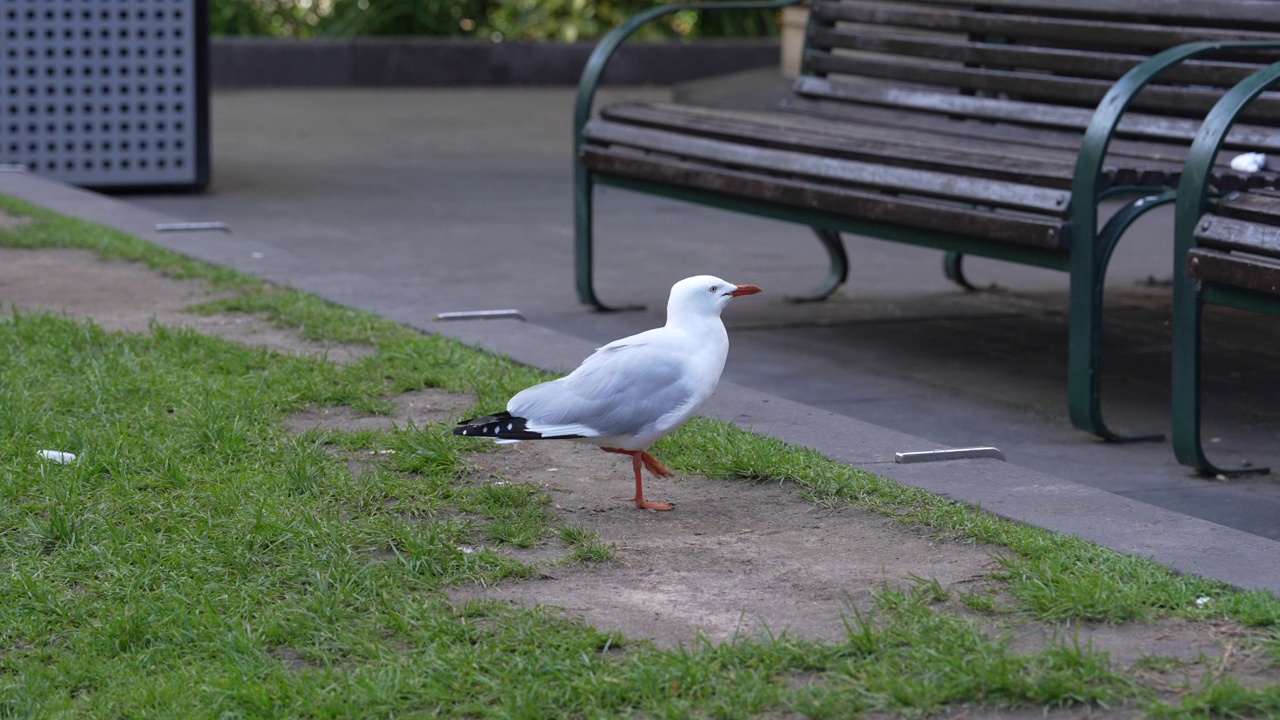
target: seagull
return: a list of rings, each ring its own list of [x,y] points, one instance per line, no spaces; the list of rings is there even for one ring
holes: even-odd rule
[[[715,276],[701,275],[676,282],[669,295],[666,325],[608,343],[584,360],[578,368],[565,377],[525,389],[509,399],[504,412],[461,421],[453,430],[456,435],[487,438],[503,443],[531,440],[568,439],[600,447],[603,451],[631,456],[635,480],[634,504],[641,510],[670,511],[672,504],[645,501],[642,486],[642,466],[655,476],[672,475],[647,449],[691,418],[715,390],[728,354],[728,336],[719,314],[733,298],[762,292],[756,285],[730,283]]]

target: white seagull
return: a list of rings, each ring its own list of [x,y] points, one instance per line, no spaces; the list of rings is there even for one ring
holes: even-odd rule
[[[499,442],[547,439],[570,439],[600,447],[604,451],[632,456],[636,491],[633,501],[638,509],[669,511],[673,505],[643,499],[641,465],[658,477],[672,474],[646,450],[692,417],[715,390],[728,354],[728,336],[719,314],[732,298],[761,292],[759,286],[734,284],[710,275],[686,278],[673,286],[668,300],[666,325],[603,345],[568,376],[522,390],[508,401],[505,412],[461,421],[452,431],[458,435],[489,438]]]

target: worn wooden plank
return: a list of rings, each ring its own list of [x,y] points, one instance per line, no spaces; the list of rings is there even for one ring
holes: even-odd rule
[[[759,147],[666,131],[595,120],[588,124],[587,135],[593,142],[622,145],[732,167],[742,167],[774,174],[789,175],[889,192],[902,192],[1037,213],[1061,215],[1070,207],[1068,191],[977,177]]]
[[[1189,251],[1187,259],[1187,271],[1191,276],[1202,280],[1273,295],[1280,295],[1280,262],[1269,258],[1256,257],[1210,249],[1197,248]]]
[[[823,122],[835,122],[855,129],[867,126],[908,129],[928,133],[935,133],[958,140],[967,138],[980,139],[996,138],[1003,142],[1036,150],[1044,149],[1070,152],[1074,158],[1081,144],[1082,130],[1075,128],[1058,128],[975,120],[924,111],[797,96],[784,99],[779,108],[783,111],[817,119]],[[1122,140],[1112,143],[1110,152],[1141,159],[1184,163],[1187,143],[1173,143]]]
[[[1013,97],[1094,108],[1114,83],[1109,80],[1063,76],[1045,73],[987,68],[970,68],[939,63],[903,62],[897,59],[865,56],[839,56],[817,51],[810,51],[805,54],[806,67],[816,73],[834,73],[957,89],[964,91],[1008,94]],[[1153,85],[1144,89],[1130,105],[1134,109],[1202,118],[1224,93],[1216,88],[1192,87],[1170,87]],[[1254,119],[1280,117],[1280,103],[1273,96],[1260,98],[1250,105],[1249,114]]]
[[[942,116],[869,106],[792,97],[783,102],[782,110],[851,128],[851,132],[859,132],[871,126],[938,134],[945,141],[967,143],[996,138],[1014,148],[1025,148],[1033,152],[1070,152],[1074,159],[1082,139],[1079,134],[1051,129],[1026,127],[1001,123],[959,120]],[[1131,185],[1151,187],[1173,187],[1178,184],[1189,146],[1189,141],[1162,142],[1117,138],[1110,143],[1102,178],[1103,185]],[[1235,153],[1250,146],[1240,143],[1236,150],[1222,153],[1216,158],[1213,168],[1213,185],[1224,192],[1248,190],[1253,191],[1280,184],[1280,170],[1269,169],[1254,173],[1242,173],[1231,168],[1230,162]]]
[[[866,138],[926,147],[959,147],[976,152],[1006,152],[1016,157],[1074,166],[1081,135],[1052,130],[1002,126],[978,122],[967,122],[932,114],[905,113],[875,108],[858,108],[853,115],[838,114],[829,117],[820,113],[747,111],[658,103],[620,103],[603,108],[601,115],[606,118],[697,133],[700,128],[716,126],[718,121],[753,123],[764,131],[770,128],[826,136],[842,141],[854,142]],[[1143,155],[1154,160],[1167,156],[1170,165],[1182,166],[1184,152],[1161,152]]]
[[[811,50],[805,54],[806,67],[816,73],[835,73],[972,91],[1007,92],[1016,95],[1031,93],[1079,105],[1096,105],[1112,83],[1102,80],[1000,70],[989,68],[968,68],[950,64],[921,62],[905,63],[899,59],[859,55],[837,55]]]
[[[942,32],[985,34],[1020,39],[1047,39],[1059,44],[1072,44],[1088,48],[1113,48],[1127,51],[1164,49],[1195,40],[1272,40],[1275,36],[1265,30],[1207,27],[1198,25],[1170,26],[1138,22],[1119,22],[1110,18],[1106,20],[994,13],[902,3],[888,3],[869,0],[845,0],[841,2],[815,2],[810,15],[821,23],[850,22],[903,27]]]
[[[1032,126],[1083,131],[1092,115],[1092,110],[1084,108],[1068,108],[1046,103],[1029,103],[997,98],[981,98],[894,86],[834,81],[824,78],[802,76],[795,81],[794,92],[803,97],[810,97],[903,109],[949,116],[1018,123]],[[1194,137],[1194,131],[1190,122],[1180,136]]]
[[[1078,77],[1090,77],[1115,80],[1149,56],[1128,53],[1095,51],[962,40],[939,36],[924,37],[886,32],[880,29],[870,32],[858,27],[827,28],[820,26],[808,35],[807,46],[810,50],[846,50],[940,60],[976,66],[1041,70]],[[1249,63],[1191,60],[1170,69],[1158,78],[1159,82],[1221,87],[1231,87],[1260,67],[1261,63]]]
[[[1081,137],[1049,131],[1022,132],[1029,129],[984,123],[963,122],[932,116],[916,118],[899,115],[843,117],[835,120],[796,113],[746,111],[657,103],[621,103],[604,108],[601,116],[611,120],[750,143],[782,146],[794,138],[801,138],[794,147],[801,148],[812,144],[815,152],[828,152],[836,156],[861,157],[863,151],[888,163],[896,157],[909,166],[941,169],[971,167],[983,169],[987,176],[1054,187],[1070,187]],[[1187,146],[1119,140],[1112,143],[1100,176],[1100,190],[1116,185],[1163,187],[1177,186],[1185,161]],[[1214,167],[1214,183],[1225,191],[1262,187],[1280,182],[1280,172],[1240,173],[1230,168],[1230,152],[1219,156]]]
[[[994,140],[969,139],[962,142],[941,134],[876,127],[845,127],[829,122],[812,122],[813,118],[781,113],[768,115],[732,112],[687,111],[679,106],[658,108],[648,104],[606,108],[601,116],[606,120],[763,147],[771,147],[815,154],[963,174],[1064,189],[1070,188],[1076,156],[1068,151],[1031,151]],[[1105,182],[1110,185],[1118,175],[1109,166],[1104,173]],[[1120,180],[1127,183],[1135,178],[1126,174]],[[587,131],[589,140],[594,129],[589,126]]]
[[[1268,189],[1258,189],[1245,193],[1234,193],[1219,199],[1214,206],[1214,214],[1246,221],[1280,228],[1280,192]]]
[[[983,8],[995,11],[1018,11],[1031,14],[1052,15],[1070,15],[1132,21],[1173,22],[1206,26],[1230,24],[1280,30],[1280,5],[1270,0],[1138,0],[1119,2],[1115,0],[985,0],[981,3]],[[975,3],[971,0],[923,0],[929,4],[972,8]]]
[[[717,130],[722,127],[744,129],[731,131],[768,142],[769,133],[790,133],[828,138],[833,142],[856,142],[866,139],[894,143],[913,148],[940,148],[979,154],[1007,154],[1021,160],[1038,160],[1048,164],[1074,166],[1078,136],[1057,147],[1038,144],[1012,144],[989,124],[963,123],[931,116],[922,127],[904,126],[890,120],[882,124],[873,122],[847,122],[791,112],[732,110],[660,103],[624,103],[604,108],[600,116],[624,122],[671,128],[694,133]],[[987,131],[952,135],[950,131],[967,129]]]
[[[764,202],[828,212],[847,217],[1050,249],[1064,249],[1065,220],[1014,212],[995,212],[908,196],[896,196],[864,189],[825,185],[801,178],[768,176],[741,169],[699,163],[686,159],[651,155],[624,148],[605,148],[589,146],[582,150],[581,161],[593,171],[758,200]]]
[[[794,90],[798,96],[833,100],[929,113],[1068,130],[1083,131],[1093,114],[1093,109],[1067,107],[1046,103],[1023,102],[999,98],[982,98],[891,86],[835,81],[824,78],[804,76],[797,79]],[[1122,137],[1191,143],[1199,127],[1199,122],[1191,119],[1165,117],[1140,113],[1128,113],[1122,118],[1116,133]],[[1228,134],[1226,147],[1255,150],[1280,151],[1280,134],[1265,126],[1238,125]]]
[[[1200,220],[1195,229],[1194,236],[1199,246],[1223,250],[1244,252],[1280,258],[1280,226],[1218,215],[1206,214]]]
[[[995,138],[1012,146],[1024,146],[1035,151],[1069,151],[1073,158],[1079,149],[1082,135],[1073,131],[959,119],[922,112],[792,96],[784,100],[780,110],[848,127],[855,133],[869,125],[939,134],[954,142],[969,142],[980,139]],[[1189,140],[1156,141],[1148,139],[1140,140],[1122,137],[1113,139],[1108,150],[1108,163],[1115,162],[1115,171],[1127,177],[1115,179],[1117,184],[1135,184],[1149,186],[1176,186],[1190,145]],[[1280,172],[1271,169],[1256,173],[1240,173],[1230,168],[1231,153],[1222,153],[1214,162],[1214,185],[1225,191],[1264,187],[1280,183]]]

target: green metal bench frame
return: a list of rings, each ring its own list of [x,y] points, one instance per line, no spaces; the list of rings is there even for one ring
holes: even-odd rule
[[[1202,443],[1200,421],[1202,391],[1200,365],[1202,309],[1208,303],[1265,314],[1280,315],[1280,295],[1269,295],[1227,285],[1200,281],[1190,275],[1186,268],[1187,254],[1196,246],[1195,229],[1211,200],[1210,169],[1233,125],[1249,104],[1265,91],[1280,82],[1280,62],[1255,73],[1239,83],[1222,98],[1208,114],[1190,150],[1179,186],[1175,219],[1172,372],[1172,441],[1178,461],[1205,474],[1227,476],[1270,472],[1266,467],[1216,465],[1205,456]]]
[[[1106,153],[1123,115],[1139,91],[1164,72],[1189,59],[1226,49],[1275,48],[1275,42],[1192,42],[1153,55],[1116,81],[1095,109],[1080,146],[1071,190],[1070,227],[1072,234],[1069,254],[954,234],[920,230],[647,181],[598,173],[587,168],[578,159],[584,147],[584,128],[590,118],[597,89],[610,58],[627,37],[643,25],[672,13],[689,10],[777,9],[796,4],[801,0],[771,0],[763,2],[723,2],[672,4],[640,13],[604,37],[590,56],[580,80],[574,116],[574,208],[576,287],[580,300],[601,310],[632,309],[605,305],[596,294],[593,279],[593,188],[597,183],[809,226],[814,231],[831,257],[828,277],[802,300],[821,300],[847,279],[848,261],[839,234],[845,232],[948,251],[945,267],[948,276],[963,284],[959,255],[968,254],[1065,271],[1071,276],[1068,366],[1068,408],[1072,425],[1112,442],[1164,439],[1162,433],[1123,434],[1112,430],[1104,420],[1101,407],[1101,359],[1103,287],[1106,269],[1118,239],[1133,222],[1155,208],[1175,202],[1176,190],[1145,187],[1112,187],[1099,192],[1099,179]],[[1099,203],[1115,196],[1137,196],[1111,217],[1100,232],[1096,232]]]

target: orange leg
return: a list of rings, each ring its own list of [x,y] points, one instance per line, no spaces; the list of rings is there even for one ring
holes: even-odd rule
[[[642,466],[649,468],[650,472],[656,475],[671,475],[670,471],[655,460],[645,451],[632,451],[615,448],[600,448],[606,452],[628,455],[632,457],[633,470],[635,475],[636,493],[633,501],[638,509],[645,509],[657,511],[669,511],[674,508],[670,503],[656,503],[646,501],[643,496],[642,481]]]
[[[663,477],[672,475],[671,471],[659,462],[650,454],[646,451],[641,451],[641,455],[644,466],[654,475]]]

